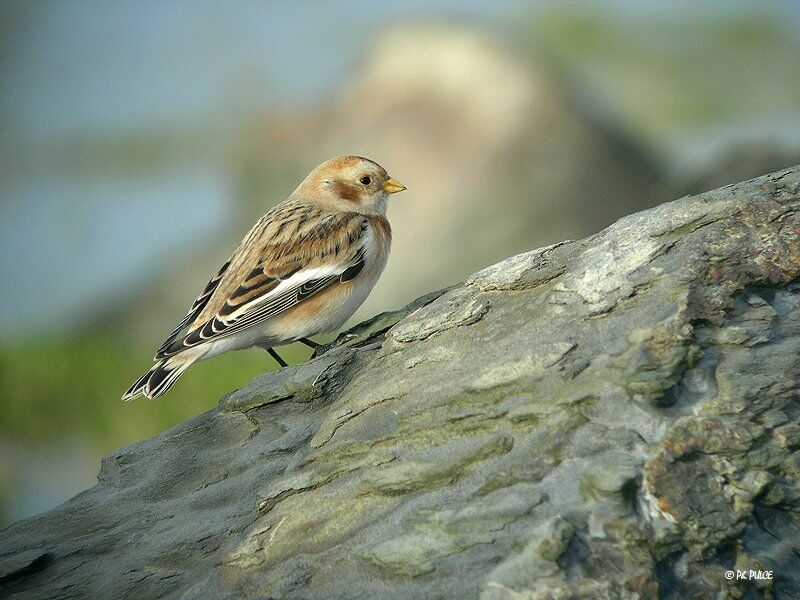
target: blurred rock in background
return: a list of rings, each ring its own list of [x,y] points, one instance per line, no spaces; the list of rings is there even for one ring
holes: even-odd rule
[[[275,365],[262,351],[227,355],[197,366],[163,400],[123,405],[117,397],[149,363],[152,351],[256,218],[289,193],[313,166],[337,154],[361,154],[377,160],[410,189],[394,198],[389,212],[395,233],[394,251],[383,279],[356,318],[391,309],[512,254],[565,239],[583,237],[638,209],[800,162],[800,114],[800,12],[793,3],[706,2],[681,4],[612,2],[603,10],[573,2],[501,3],[422,1],[412,8],[372,2],[217,6],[210,4],[126,6],[88,0],[73,4],[7,4],[0,8],[4,86],[0,86],[0,270],[0,448],[14,448],[0,454],[0,522],[33,514],[90,485],[101,453],[151,435],[215,404],[217,398]],[[307,350],[290,347],[290,360],[306,360]],[[54,464],[66,475],[60,483],[52,474]]]
[[[526,59],[486,33],[469,28],[411,23],[384,33],[367,52],[369,58],[330,110],[307,119],[288,136],[269,125],[263,128],[252,151],[256,162],[264,164],[286,161],[273,150],[278,148],[294,157],[313,157],[304,168],[340,154],[358,154],[376,159],[409,188],[408,192],[392,198],[390,217],[395,232],[391,260],[381,281],[356,318],[405,304],[425,292],[459,280],[471,272],[511,254],[596,231],[624,215],[646,206],[658,174],[652,159],[623,140],[597,128],[574,109],[564,89],[533,60]]]

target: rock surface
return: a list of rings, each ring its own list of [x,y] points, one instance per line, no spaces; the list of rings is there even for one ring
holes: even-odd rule
[[[800,166],[789,170],[663,205],[625,218],[595,236],[514,256],[445,291],[428,295],[400,312],[382,315],[358,327],[320,358],[264,376],[221,400],[219,407],[146,441],[119,450],[104,458],[97,485],[52,511],[13,525],[0,533],[0,596],[16,598],[486,598],[795,598],[800,596],[800,279]],[[725,579],[729,569],[773,571],[773,579]]]

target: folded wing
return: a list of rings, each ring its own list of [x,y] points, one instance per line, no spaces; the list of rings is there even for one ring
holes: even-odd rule
[[[185,316],[172,332],[161,346],[157,350],[153,360],[157,360],[163,357],[163,353],[175,340],[187,326],[195,320],[201,314],[208,304],[210,299],[216,290],[231,261],[229,259],[208,283],[201,293],[196,299]]]
[[[351,280],[363,268],[372,238],[367,219],[355,213],[338,213],[329,217],[315,220],[313,224],[284,224],[277,228],[277,232],[291,231],[291,236],[269,235],[272,224],[262,224],[264,231],[253,236],[252,230],[232,257],[209,283],[178,327],[174,330],[156,354],[156,360],[167,358],[189,348],[228,336],[257,325],[301,303],[335,283]],[[247,274],[239,277],[231,276],[230,268]]]

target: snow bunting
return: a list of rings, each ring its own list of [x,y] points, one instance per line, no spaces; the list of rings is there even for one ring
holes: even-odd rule
[[[307,337],[338,329],[365,300],[386,265],[391,243],[391,229],[386,217],[388,195],[407,189],[389,177],[385,169],[371,160],[354,156],[345,156],[325,162],[312,171],[287,199],[267,212],[247,234],[229,259],[210,280],[184,317],[155,354],[155,365],[124,393],[123,401],[142,396],[154,398],[164,394],[190,365],[228,351],[256,346],[266,349],[281,366],[287,366],[272,347],[297,341],[316,347]]]

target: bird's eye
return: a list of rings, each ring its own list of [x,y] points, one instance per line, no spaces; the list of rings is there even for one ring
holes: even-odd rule
[[[369,176],[365,176],[359,179],[359,181],[364,185],[368,185],[371,183],[371,179]]]

